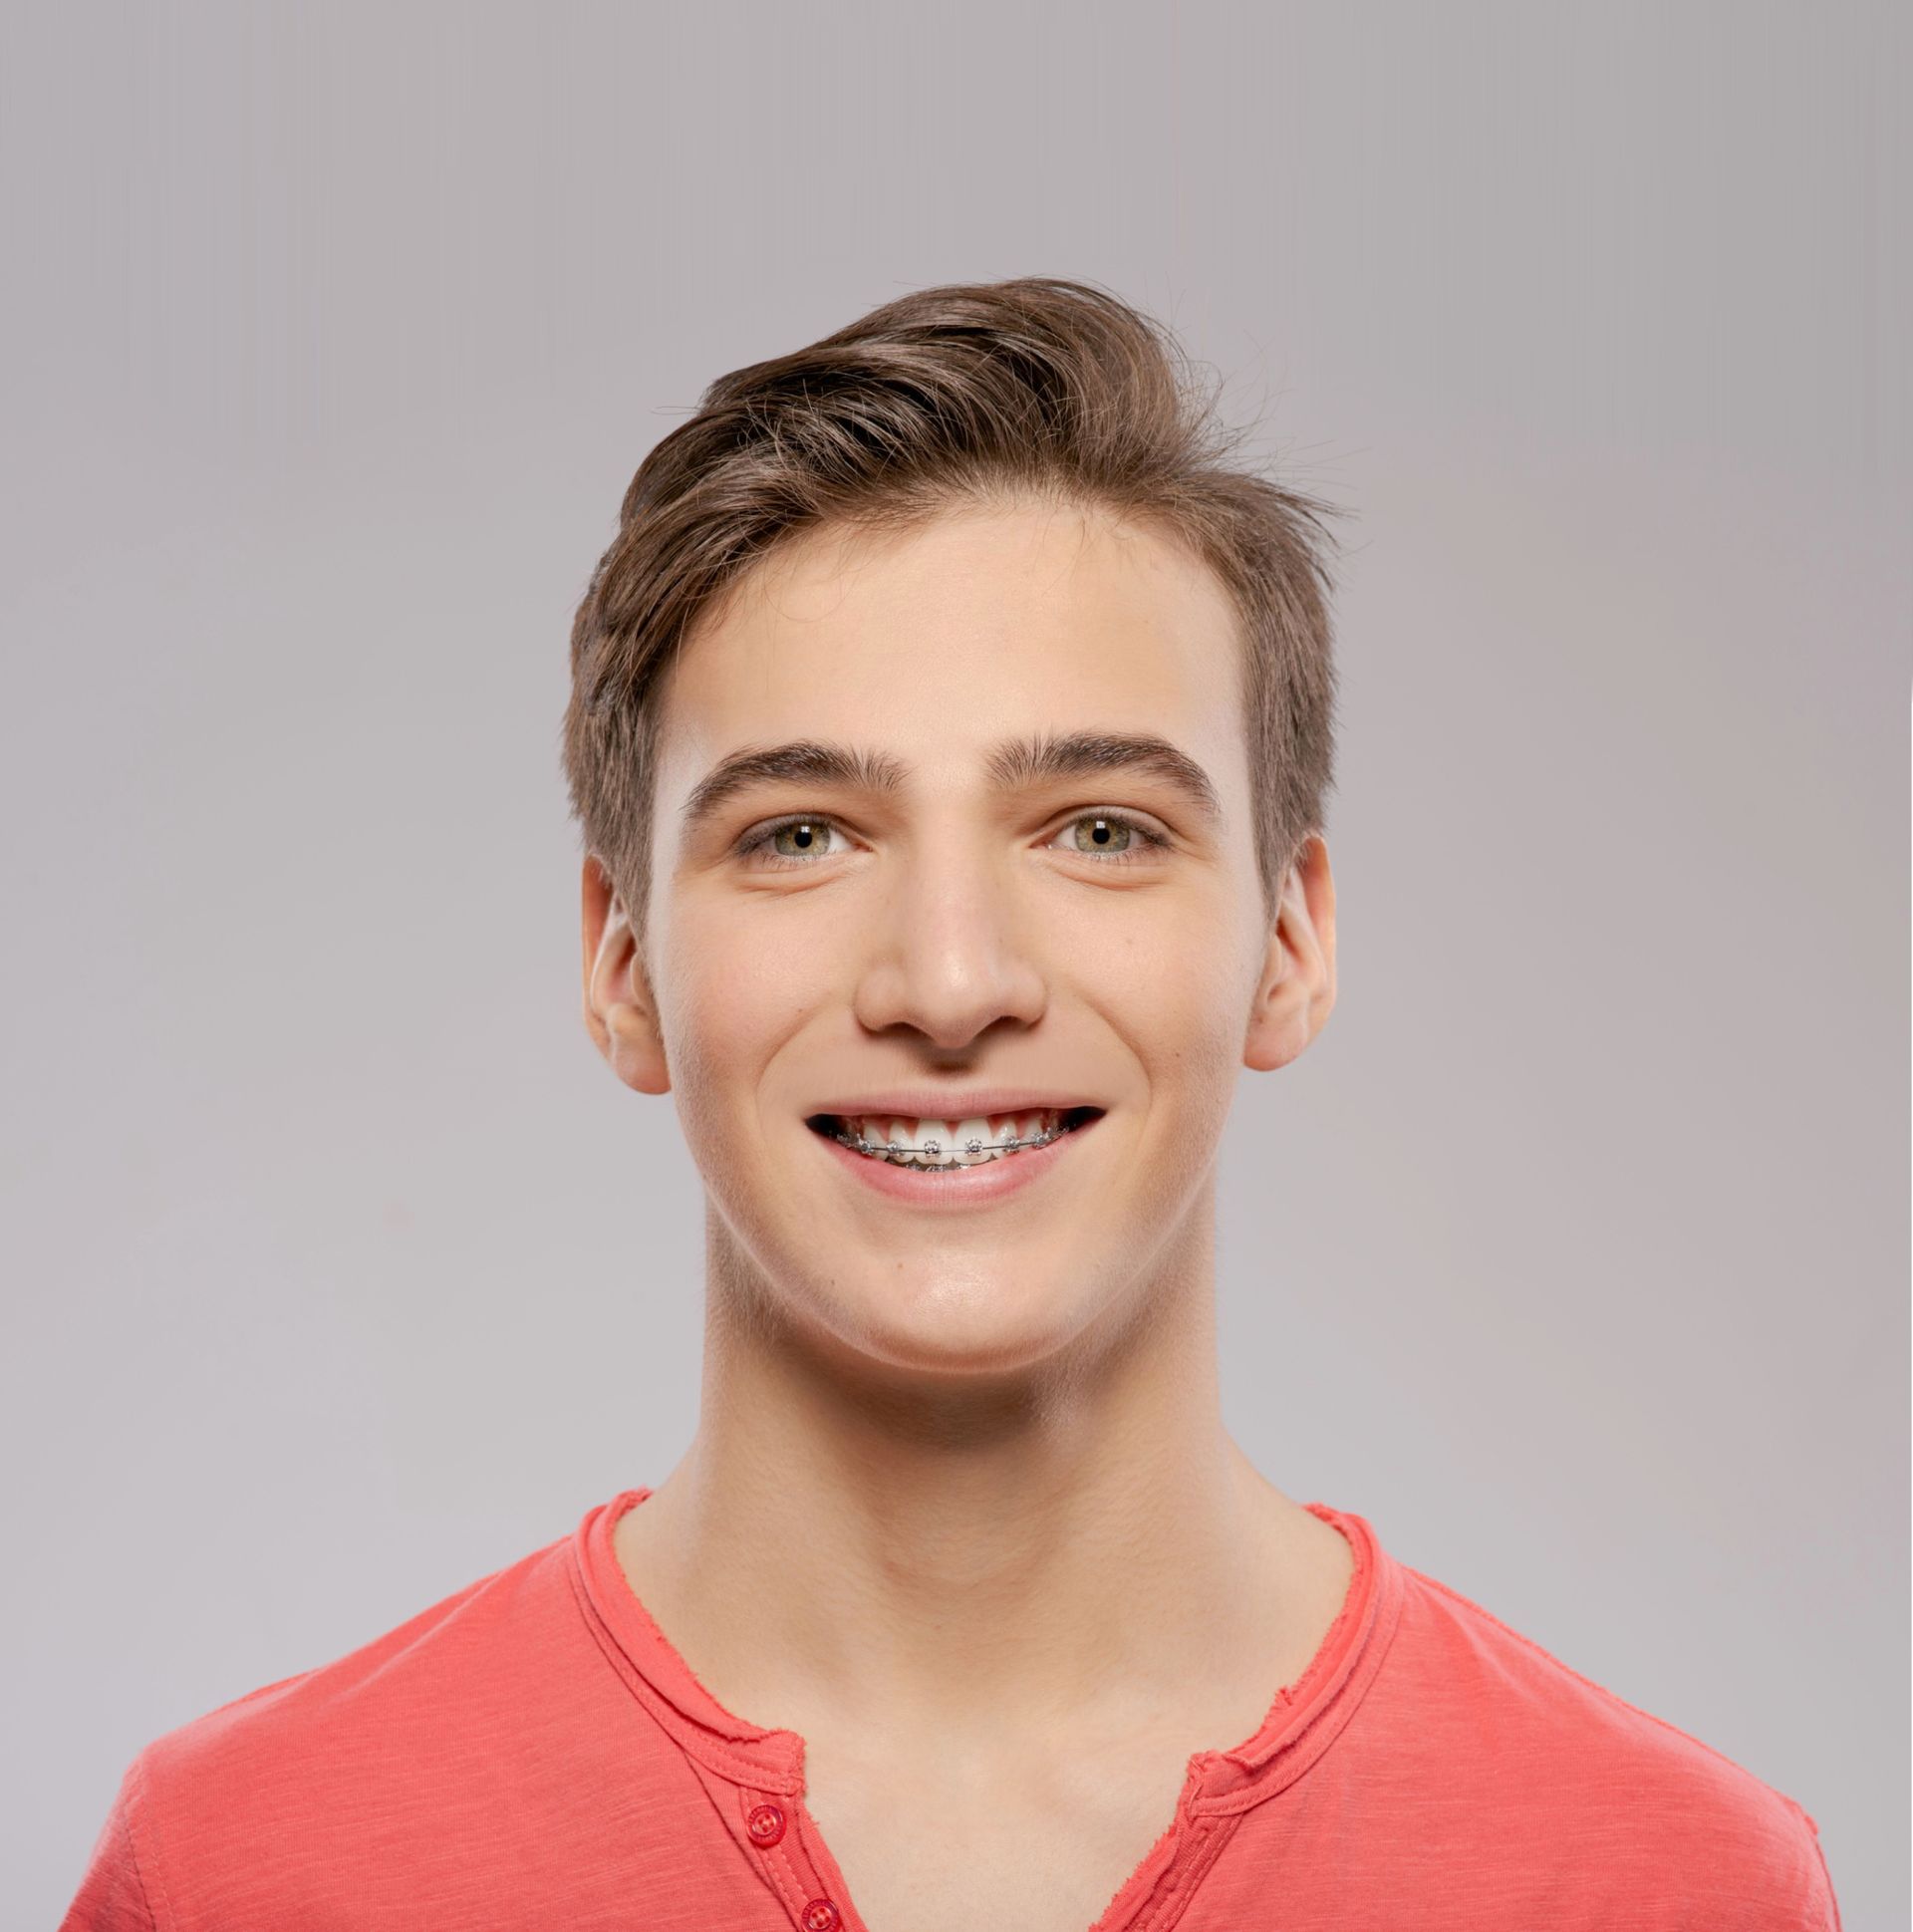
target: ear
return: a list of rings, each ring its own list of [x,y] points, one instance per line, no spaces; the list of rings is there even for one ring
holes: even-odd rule
[[[1244,1048],[1244,1064],[1257,1072],[1277,1069],[1296,1059],[1324,1025],[1335,999],[1334,889],[1325,840],[1311,834],[1284,879],[1278,909],[1249,1017]]]
[[[620,1079],[637,1091],[659,1095],[669,1090],[670,1080],[654,1003],[629,917],[606,867],[594,853],[584,860],[582,887],[583,995],[585,1021],[593,1039]]]

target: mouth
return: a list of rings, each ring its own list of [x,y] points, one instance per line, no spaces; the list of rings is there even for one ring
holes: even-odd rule
[[[847,1150],[856,1159],[927,1176],[947,1177],[972,1169],[1024,1160],[1101,1118],[1105,1110],[1094,1105],[1061,1109],[1045,1108],[959,1120],[916,1120],[884,1115],[849,1116],[817,1112],[804,1122],[811,1131]]]

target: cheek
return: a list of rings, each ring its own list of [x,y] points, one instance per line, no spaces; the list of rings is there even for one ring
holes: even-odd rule
[[[1228,1113],[1243,1049],[1246,1022],[1240,962],[1230,952],[1226,932],[1219,944],[1205,944],[1207,933],[1222,931],[1220,923],[1191,921],[1184,934],[1116,949],[1111,956],[1112,976],[1106,981],[1102,1001],[1106,1011],[1121,1014],[1120,1027],[1142,1061],[1155,1099],[1190,1118],[1207,1118]]]
[[[696,1117],[727,1095],[733,1100],[754,1090],[756,1077],[816,1003],[820,981],[806,946],[767,939],[761,923],[745,933],[719,920],[680,916],[673,921],[669,952],[661,964],[661,1023],[681,1109]]]

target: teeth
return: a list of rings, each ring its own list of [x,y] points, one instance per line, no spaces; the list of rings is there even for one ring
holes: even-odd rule
[[[974,1165],[1006,1157],[1024,1145],[1055,1134],[1060,1128],[1059,1110],[1040,1110],[1021,1114],[915,1120],[898,1117],[850,1117],[844,1121],[843,1135],[854,1143],[860,1136],[872,1143],[873,1155],[915,1166]]]

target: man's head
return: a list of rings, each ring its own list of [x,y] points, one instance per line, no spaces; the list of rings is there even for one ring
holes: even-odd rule
[[[642,465],[575,625],[565,758],[584,837],[587,1023],[622,1078],[643,1092],[672,1092],[706,1187],[718,1274],[759,1310],[871,1363],[959,1374],[1023,1369],[1142,1313],[1150,1282],[1206,1257],[1213,1160],[1239,1068],[1286,1064],[1320,1028],[1334,997],[1333,895],[1319,829],[1331,777],[1333,689],[1318,505],[1221,462],[1229,440],[1189,391],[1173,343],[1114,298],[1074,283],[1029,280],[907,296],[807,350],[727,376]],[[1058,1143],[1000,1156],[986,1192],[953,1176],[906,1180],[845,1141],[897,1139],[888,1118],[996,1116],[983,1138],[1028,1137],[1022,1094],[1097,1113]]]

